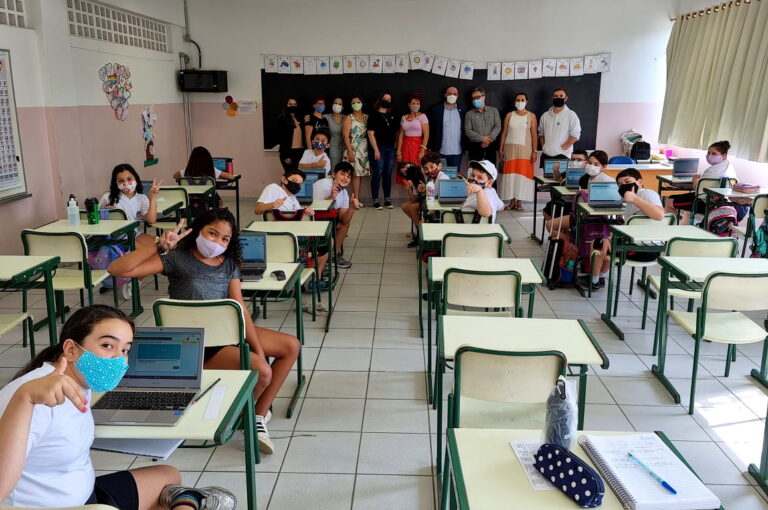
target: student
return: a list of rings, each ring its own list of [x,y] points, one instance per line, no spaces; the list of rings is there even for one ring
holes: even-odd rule
[[[163,273],[168,278],[170,299],[188,300],[233,299],[240,303],[245,312],[247,308],[242,296],[240,275],[241,249],[234,217],[227,209],[210,209],[194,219],[190,228],[182,233],[183,220],[176,229],[165,231],[156,246],[143,247],[113,262],[109,267],[110,274],[121,277],[143,277]],[[252,320],[245,320],[245,336],[251,351],[250,358],[251,369],[259,371],[259,380],[254,390],[256,422],[260,452],[270,454],[274,452],[274,446],[269,438],[265,417],[274,399],[296,360],[300,347],[298,339],[290,335],[255,326]],[[240,349],[236,345],[206,348],[204,368],[240,370]],[[275,358],[270,365],[268,357]]]
[[[581,189],[587,189],[590,182],[614,182],[615,180],[604,172],[608,162],[608,156],[603,150],[595,150],[589,156],[585,165],[586,173],[580,180],[579,185]],[[569,213],[557,218],[552,218],[547,221],[546,225],[548,232],[560,232],[559,238],[569,241],[570,217],[570,210]],[[558,223],[562,224],[558,229]]]
[[[275,209],[282,211],[302,211],[306,214],[313,215],[314,213],[311,207],[302,207],[299,203],[295,196],[301,189],[306,177],[305,173],[301,170],[297,169],[288,169],[281,178],[280,184],[272,183],[266,186],[262,192],[258,200],[254,210],[255,214],[260,215],[268,211]]]
[[[338,267],[349,268],[353,264],[341,256],[343,244],[350,226],[352,218],[356,210],[361,209],[361,204],[353,192],[351,198],[346,189],[351,182],[354,172],[354,167],[348,162],[340,162],[334,169],[331,176],[317,181],[313,184],[313,200],[335,200],[334,206],[337,216],[337,227],[335,237],[336,260]],[[318,267],[319,274],[322,274],[322,268]]]
[[[641,173],[633,168],[628,168],[617,174],[617,181],[622,198],[626,205],[624,216],[625,221],[638,214],[647,216],[653,220],[660,221],[664,219],[664,211],[660,197],[656,191],[644,187]],[[610,239],[597,239],[594,244],[594,248],[600,250],[600,255],[595,257],[591,275],[585,275],[577,278],[577,284],[585,288],[591,285],[592,289],[602,288],[605,284],[605,279],[608,274],[610,261],[610,250],[611,244]],[[659,252],[629,252],[626,257],[630,260],[645,262],[654,260],[659,257]]]
[[[304,135],[306,146],[309,148],[313,146],[311,142],[318,130],[323,130],[328,131],[329,127],[328,121],[323,114],[325,110],[325,100],[320,96],[315,96],[312,101],[312,105],[313,109],[312,113],[304,117]],[[330,135],[328,135],[328,140],[326,140],[326,146],[330,140]]]
[[[98,503],[126,510],[165,509],[184,510],[210,509],[229,510],[236,506],[235,497],[227,490],[214,487],[192,489],[180,486],[181,476],[176,467],[160,465],[117,472],[96,477],[90,455],[90,448],[94,439],[94,421],[89,404],[94,391],[108,391],[116,387],[127,368],[127,355],[133,339],[134,324],[122,311],[103,305],[93,305],[76,310],[62,327],[59,343],[44,349],[16,375],[0,392],[0,506],[27,507],[71,507]]]
[[[584,168],[588,158],[588,152],[580,149],[575,149],[572,154],[570,160],[556,163],[553,166],[553,173],[552,180],[560,181],[560,185],[564,185],[567,167],[578,168]],[[552,217],[553,212],[557,212],[561,215],[566,215],[570,214],[571,208],[571,202],[562,202],[562,211],[559,206],[557,211],[554,211],[554,201],[550,200],[542,210],[545,222],[549,221]]]
[[[330,134],[328,130],[324,128],[318,128],[315,132],[311,144],[311,149],[305,150],[298,164],[299,170],[309,170],[322,169],[327,174],[331,167],[330,159],[326,152],[330,139]]]
[[[173,174],[173,179],[178,179],[181,177],[212,177],[216,179],[225,179],[230,180],[236,177],[232,174],[216,169],[213,164],[213,159],[209,151],[205,147],[199,146],[193,149],[190,155],[186,168],[182,171],[178,171]]]
[[[470,173],[470,178],[467,182],[467,198],[462,205],[462,209],[472,210],[476,210],[481,217],[491,217],[491,223],[495,223],[496,213],[504,208],[504,204],[499,198],[495,189],[492,188],[494,180],[499,176],[497,170],[494,164],[487,160],[469,161]]]
[[[731,146],[728,141],[723,140],[715,142],[708,147],[706,158],[707,162],[710,166],[700,173],[694,176],[692,180],[692,189],[696,190],[697,185],[700,178],[736,178],[735,168],[728,159],[728,152]],[[667,201],[666,208],[666,212],[674,213],[678,209],[684,209],[689,211],[695,196],[695,191],[694,192],[674,195],[672,199]],[[703,213],[705,205],[701,200],[697,207],[697,213]]]
[[[128,220],[144,220],[151,224],[157,222],[157,197],[161,181],[154,179],[148,197],[144,193],[140,177],[134,168],[130,164],[124,163],[114,167],[111,178],[109,192],[105,193],[99,201],[99,208],[108,209],[118,208],[124,211]],[[135,241],[137,245],[146,244],[154,244],[154,238],[144,233],[137,228]]]
[[[345,117],[342,130],[344,145],[346,149],[346,161],[350,162],[354,166],[355,172],[352,181],[353,190],[356,196],[359,196],[360,185],[362,177],[366,177],[370,175],[370,165],[369,161],[367,129],[368,115],[363,112],[363,100],[361,95],[352,95],[350,103],[353,112]]]
[[[408,201],[402,204],[401,209],[411,220],[416,227],[422,222],[421,213],[420,194],[426,191],[423,174],[420,168],[416,165],[407,161],[400,161],[397,166],[397,172],[400,182],[404,182],[408,193]],[[418,246],[418,237],[414,236],[407,246],[410,248]]]

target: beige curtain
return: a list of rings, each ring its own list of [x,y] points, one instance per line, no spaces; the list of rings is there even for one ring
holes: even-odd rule
[[[732,155],[759,162],[768,162],[768,0],[741,0],[740,4],[729,2],[696,17],[681,16],[675,22],[667,48],[667,84],[659,138],[659,142],[683,147],[706,149],[712,142],[725,139],[732,143]]]

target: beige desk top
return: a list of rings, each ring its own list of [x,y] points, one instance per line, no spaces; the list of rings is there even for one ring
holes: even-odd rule
[[[713,194],[724,197],[731,198],[753,198],[759,195],[768,194],[768,188],[761,188],[758,192],[752,193],[744,193],[736,191],[731,188],[705,188],[704,191]]]
[[[167,185],[161,185],[159,189],[174,188],[181,188],[185,189],[188,195],[198,194],[197,195],[210,193],[215,190],[215,185],[185,185],[169,184]]]
[[[268,262],[266,269],[261,280],[249,282],[243,281],[241,285],[242,290],[268,292],[280,292],[284,290],[286,285],[290,283],[295,272],[301,270],[301,264],[297,263],[272,263]],[[271,273],[277,270],[281,270],[286,274],[286,279],[282,281],[278,281]]]
[[[254,221],[245,229],[250,230],[264,232],[289,232],[301,237],[325,237],[330,231],[331,222],[327,221]]]
[[[569,189],[565,186],[553,186],[551,189],[561,196],[571,196],[575,195],[578,191],[577,189]]]
[[[530,258],[485,258],[463,257],[430,257],[428,264],[428,277],[430,281],[435,283],[442,282],[446,271],[451,268],[484,271],[517,271],[521,276],[521,284],[542,284],[543,280],[541,275]]]
[[[51,223],[33,229],[40,232],[62,233],[67,232],[74,232],[82,234],[83,236],[96,235],[111,235],[121,230],[127,230],[138,227],[141,222],[134,220],[100,220],[99,224],[91,225],[84,221],[77,225],[70,225],[67,220],[58,220]]]
[[[590,206],[584,202],[579,202],[577,205],[585,214],[593,216],[623,216],[626,210],[622,208],[617,209],[605,208],[594,208]]]
[[[750,273],[764,273],[768,272],[768,259],[746,258],[697,257],[685,257],[663,256],[659,258],[660,264],[671,266],[679,272],[687,276],[684,281],[704,282],[709,275],[715,272]]]
[[[7,281],[11,280],[17,275],[56,258],[49,256],[0,255],[0,281]]]
[[[501,224],[467,224],[445,223],[422,223],[419,227],[422,237],[422,241],[429,242],[442,241],[445,234],[452,233],[475,234],[498,233],[504,236],[504,241],[509,241],[510,237]]]
[[[651,242],[667,242],[671,239],[676,237],[700,239],[717,239],[717,236],[700,228],[689,225],[667,225],[660,222],[658,224],[618,225],[610,227],[615,230],[630,238],[632,243]]]

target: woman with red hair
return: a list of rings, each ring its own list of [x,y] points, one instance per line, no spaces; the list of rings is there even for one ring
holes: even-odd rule
[[[429,138],[429,127],[427,115],[419,111],[423,102],[423,96],[418,93],[410,93],[407,98],[410,112],[401,118],[401,127],[398,133],[396,151],[396,162],[410,162],[419,166],[421,158],[425,155]],[[397,182],[402,185],[406,185],[398,173]]]

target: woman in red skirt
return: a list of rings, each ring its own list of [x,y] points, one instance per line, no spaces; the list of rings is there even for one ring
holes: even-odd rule
[[[429,137],[429,127],[427,115],[419,111],[424,97],[418,93],[410,93],[408,96],[408,104],[410,112],[401,118],[401,127],[397,137],[396,158],[396,162],[408,162],[418,165],[426,150]],[[407,185],[398,172],[397,177],[397,182],[402,185]]]

